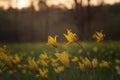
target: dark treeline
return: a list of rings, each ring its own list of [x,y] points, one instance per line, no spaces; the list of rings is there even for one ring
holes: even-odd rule
[[[15,10],[11,8],[9,10],[5,11],[1,8],[0,11],[0,42],[33,42],[46,41],[48,35],[59,35],[60,39],[60,41],[64,41],[62,37],[63,37],[63,33],[65,33],[66,28],[68,28],[72,29],[72,31],[78,34],[79,34],[80,39],[90,39],[91,36],[94,32],[102,30],[106,35],[106,40],[119,40],[120,38],[119,36],[120,32],[120,4],[116,4],[114,5],[105,5],[93,7],[84,7],[80,11],[78,8],[78,12],[76,9],[69,10],[67,9],[63,9],[55,7],[50,7],[46,9],[42,9],[39,11],[34,11],[33,7],[31,7],[27,9],[19,10]]]

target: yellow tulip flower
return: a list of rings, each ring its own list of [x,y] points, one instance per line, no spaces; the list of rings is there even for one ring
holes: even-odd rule
[[[96,47],[93,47],[93,50],[96,54],[98,51],[98,47],[94,46]]]
[[[120,75],[120,67],[118,66],[115,67],[115,68],[118,74]]]
[[[19,64],[18,63],[17,68],[21,69],[22,67],[23,69],[23,65]]]
[[[0,54],[1,54],[3,60],[8,67],[12,67],[13,66],[12,61],[9,56],[5,53],[1,52]]]
[[[103,60],[99,65],[101,66],[99,67],[108,68],[109,68],[109,63],[108,62]]]
[[[16,64],[20,63],[21,59],[18,55],[17,53],[14,58],[13,60],[12,58],[13,63]]]
[[[95,58],[92,60],[92,64],[93,68],[96,68],[98,66],[98,62],[97,58]]]
[[[58,60],[58,59],[51,58],[50,61],[51,59],[51,64],[54,68],[55,67],[59,66],[58,62],[57,64]]]
[[[15,73],[15,71],[13,70],[9,70],[8,73],[9,74],[11,75]]]
[[[2,48],[0,48],[0,52],[4,52],[4,49]]]
[[[56,36],[53,38],[52,36],[48,36],[48,43],[52,45],[53,47],[57,48],[57,45]]]
[[[89,59],[85,57],[83,60],[82,58],[82,62],[86,67],[91,68],[92,67],[91,63]]]
[[[73,62],[77,62],[79,60],[78,57],[74,56],[71,61]]]
[[[70,64],[69,66],[69,54],[65,52],[60,53],[62,54],[58,53],[55,54],[58,59],[67,67],[65,68],[69,68]]]
[[[120,60],[118,59],[117,59],[114,61],[118,64],[120,64]]]
[[[44,60],[48,60],[48,56],[45,52],[44,54],[40,54],[39,58]]]
[[[59,65],[59,63],[52,63],[50,64],[54,67],[58,67]]]
[[[22,72],[24,74],[28,73],[27,72],[27,70],[23,69]]]
[[[45,60],[40,60],[40,65],[45,66],[43,67],[48,67],[48,62]]]
[[[35,61],[34,59],[29,58],[28,61],[29,66],[28,67],[33,71],[38,71],[38,66]]]
[[[58,67],[54,69],[56,73],[60,73],[64,71],[64,66],[58,66]]]
[[[80,70],[83,71],[85,71],[85,65],[83,63],[79,62],[78,62]]]
[[[103,31],[99,32],[97,31],[94,35],[93,33],[93,38],[95,38],[98,43],[104,39],[105,36],[106,35],[101,32]]]
[[[57,59],[52,58],[50,59],[52,63],[55,63],[59,60]]]
[[[39,74],[43,79],[44,77],[44,79],[48,77],[47,75],[48,71],[48,69],[46,68],[42,68],[44,69],[39,69]]]
[[[64,34],[65,38],[70,42],[76,42],[77,41],[76,34],[71,32],[71,30],[67,29],[67,34]]]

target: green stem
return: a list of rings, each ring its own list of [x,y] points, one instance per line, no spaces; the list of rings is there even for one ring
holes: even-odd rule
[[[83,50],[87,55],[87,52],[83,46],[77,41],[76,40],[76,44],[78,44],[79,45],[82,50],[83,48]],[[91,59],[91,57],[89,56],[90,61]]]

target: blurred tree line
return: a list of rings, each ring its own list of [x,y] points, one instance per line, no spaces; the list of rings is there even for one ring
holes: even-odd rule
[[[90,6],[89,1],[89,0],[88,1],[88,6],[82,6],[82,2],[77,2],[77,0],[73,0],[75,1],[75,6],[74,8],[69,10],[66,8],[59,8],[56,6],[48,7],[44,1],[44,0],[39,3],[41,9],[39,10],[41,11],[35,11],[32,5],[30,8],[29,8],[21,10],[17,10],[10,8],[6,11],[1,8],[0,11],[0,42],[33,42],[46,41],[48,35],[59,35],[60,39],[60,41],[64,41],[62,34],[66,32],[64,31],[68,28],[73,29],[71,30],[79,35],[78,37],[83,40],[91,39],[91,36],[94,32],[102,30],[106,35],[106,40],[119,40],[120,38],[119,36],[120,32],[120,3],[119,3],[112,5],[103,5],[103,3],[102,3],[98,6]]]

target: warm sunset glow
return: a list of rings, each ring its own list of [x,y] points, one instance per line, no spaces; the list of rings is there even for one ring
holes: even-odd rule
[[[28,0],[18,0],[17,8],[19,9],[26,8],[30,6],[30,1]]]
[[[40,10],[39,5],[39,0],[34,0],[33,5],[35,10],[38,11]]]
[[[5,10],[7,10],[10,6],[9,2],[5,1],[0,1],[0,7],[1,7]]]
[[[72,4],[75,2],[72,0],[48,0],[47,2],[48,6],[56,5],[55,6],[61,5],[61,8],[63,6],[64,7],[68,7],[66,8],[71,9],[72,8]]]
[[[15,8],[20,9],[27,8],[31,6],[31,0],[0,0],[0,7],[1,7],[5,10],[7,10],[11,5],[11,7],[17,9]],[[50,6],[54,5],[57,6],[64,8],[65,7],[69,9],[71,9],[73,7],[74,1],[75,0],[47,0],[47,5]],[[33,5],[35,10],[38,11],[40,10],[39,6],[38,2],[39,4],[39,0],[33,0],[32,5]],[[108,4],[112,4],[111,5],[115,3],[120,2],[120,0],[104,0],[104,3]],[[98,5],[99,1],[100,0],[91,0],[91,5],[95,6]],[[83,5],[87,5],[87,0],[83,0]]]

